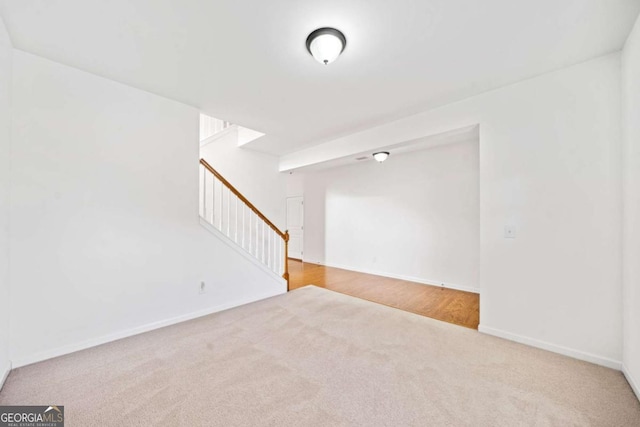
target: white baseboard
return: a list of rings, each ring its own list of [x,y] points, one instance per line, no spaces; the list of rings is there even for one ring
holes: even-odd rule
[[[413,282],[426,285],[441,287],[475,293],[479,294],[480,292],[479,288],[435,280],[420,278],[412,276],[369,270],[362,269],[340,264],[315,262],[314,263],[331,267],[368,274],[391,278]]]
[[[595,355],[590,353],[561,346],[532,338],[480,325],[477,330],[482,333],[502,338],[520,343],[567,356],[599,365],[614,369],[619,371],[623,368],[621,361],[617,361],[606,357]]]
[[[1,391],[10,372],[12,368],[12,364],[11,361],[7,361],[6,365],[4,368],[0,368],[0,391]]]
[[[41,352],[28,356],[11,360],[13,368],[17,368],[75,352],[139,334],[186,321],[256,301],[286,293],[286,290],[262,294],[205,309],[164,320],[153,322],[148,324],[77,343]]]
[[[639,401],[640,399],[640,383],[636,382],[635,380],[627,369],[623,363],[622,367],[622,371],[627,381],[631,387],[635,394],[638,399]]]

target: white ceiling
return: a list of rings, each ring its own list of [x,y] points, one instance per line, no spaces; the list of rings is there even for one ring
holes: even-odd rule
[[[283,154],[469,96],[516,81],[620,49],[640,9],[640,0],[290,0],[0,0],[0,11],[17,48],[198,107],[206,113],[268,134],[250,144],[252,148],[276,154]],[[305,38],[312,30],[322,26],[335,26],[344,32],[348,40],[346,50],[336,62],[325,67],[313,60],[305,50]]]

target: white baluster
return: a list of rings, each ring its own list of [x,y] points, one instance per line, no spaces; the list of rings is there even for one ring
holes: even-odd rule
[[[256,233],[255,236],[254,245],[253,243],[256,258],[260,259],[260,222],[258,216],[256,215],[253,219]]]
[[[235,221],[234,240],[237,244],[238,242],[238,198],[236,195],[235,200],[235,213],[234,211]]]
[[[211,207],[210,211],[208,215],[211,218],[207,218],[207,221],[211,223],[216,228],[216,222],[217,216],[215,211],[217,203],[216,196],[216,178],[211,173],[211,186],[210,184],[211,190],[207,192],[211,192]]]
[[[261,244],[262,250],[262,261],[264,265],[266,257],[265,244],[266,239],[265,236],[265,223],[266,222],[262,221],[262,240]]]
[[[271,234],[271,229],[269,226],[267,233],[267,264],[270,268],[271,264],[271,238],[272,232]]]
[[[220,185],[220,197],[219,222],[219,228],[218,226],[219,231],[223,232],[223,226],[224,214],[223,216],[224,208],[224,191],[225,187],[222,185]]]
[[[242,248],[245,249],[246,249],[245,244],[245,238],[246,230],[245,226],[246,206],[243,202],[242,204]]]
[[[231,233],[229,229],[231,226],[231,192],[232,191],[227,188],[227,237],[231,237]]]
[[[201,198],[200,202],[201,202],[200,216],[206,220],[206,174],[207,172],[204,166],[201,165],[200,170],[201,178]]]
[[[277,240],[278,236],[275,231],[272,232],[273,236],[273,242],[271,243],[271,247],[273,250],[273,258],[271,261],[271,268],[275,274],[278,265],[276,248],[276,244],[279,242]]]
[[[268,240],[267,255],[267,265],[271,270],[272,256],[273,256],[272,251],[272,231],[271,227],[268,227],[267,230],[268,235],[267,240]]]
[[[283,249],[284,241],[281,237],[279,240],[279,249],[278,254],[280,269],[279,267],[278,274],[281,276],[284,272],[284,253]]]
[[[279,271],[280,271],[281,260],[280,253],[280,244],[281,240],[280,236],[276,233],[275,251],[276,255],[276,262],[274,272],[275,270],[276,274],[280,275]]]
[[[272,266],[272,270],[277,273],[277,239],[278,237],[274,230],[273,232],[273,241],[272,245],[273,253]]]
[[[273,235],[273,271],[277,273],[278,264],[277,247],[278,235],[277,235],[274,230]]]
[[[261,237],[260,239],[261,231],[261,221],[256,215],[256,258],[261,259],[261,251],[260,253],[261,247]]]

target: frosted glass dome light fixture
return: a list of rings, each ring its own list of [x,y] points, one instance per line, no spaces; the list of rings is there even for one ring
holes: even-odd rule
[[[381,163],[383,162],[388,158],[390,153],[385,151],[383,152],[379,152],[373,153],[373,156],[375,160]]]
[[[326,65],[336,60],[346,47],[346,39],[343,33],[334,28],[324,27],[315,30],[308,35],[306,42],[306,47],[310,54],[319,62]]]

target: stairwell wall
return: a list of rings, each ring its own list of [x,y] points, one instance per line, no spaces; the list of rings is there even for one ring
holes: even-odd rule
[[[622,56],[623,139],[623,169],[624,173],[623,190],[623,308],[624,312],[623,331],[623,369],[636,394],[640,399],[640,77],[640,18],[639,18],[623,49]]]
[[[9,306],[10,291],[9,286],[9,229],[10,159],[10,102],[12,46],[2,19],[0,17],[0,388],[2,387],[4,380],[10,369],[9,348]]]
[[[285,282],[275,279],[199,225],[198,209],[198,111],[194,108],[14,49],[12,96],[14,113],[11,190],[12,194],[10,239],[11,245],[10,276],[12,285],[11,322],[11,358],[15,367],[287,291]],[[205,281],[205,294],[199,294],[200,282]]]

